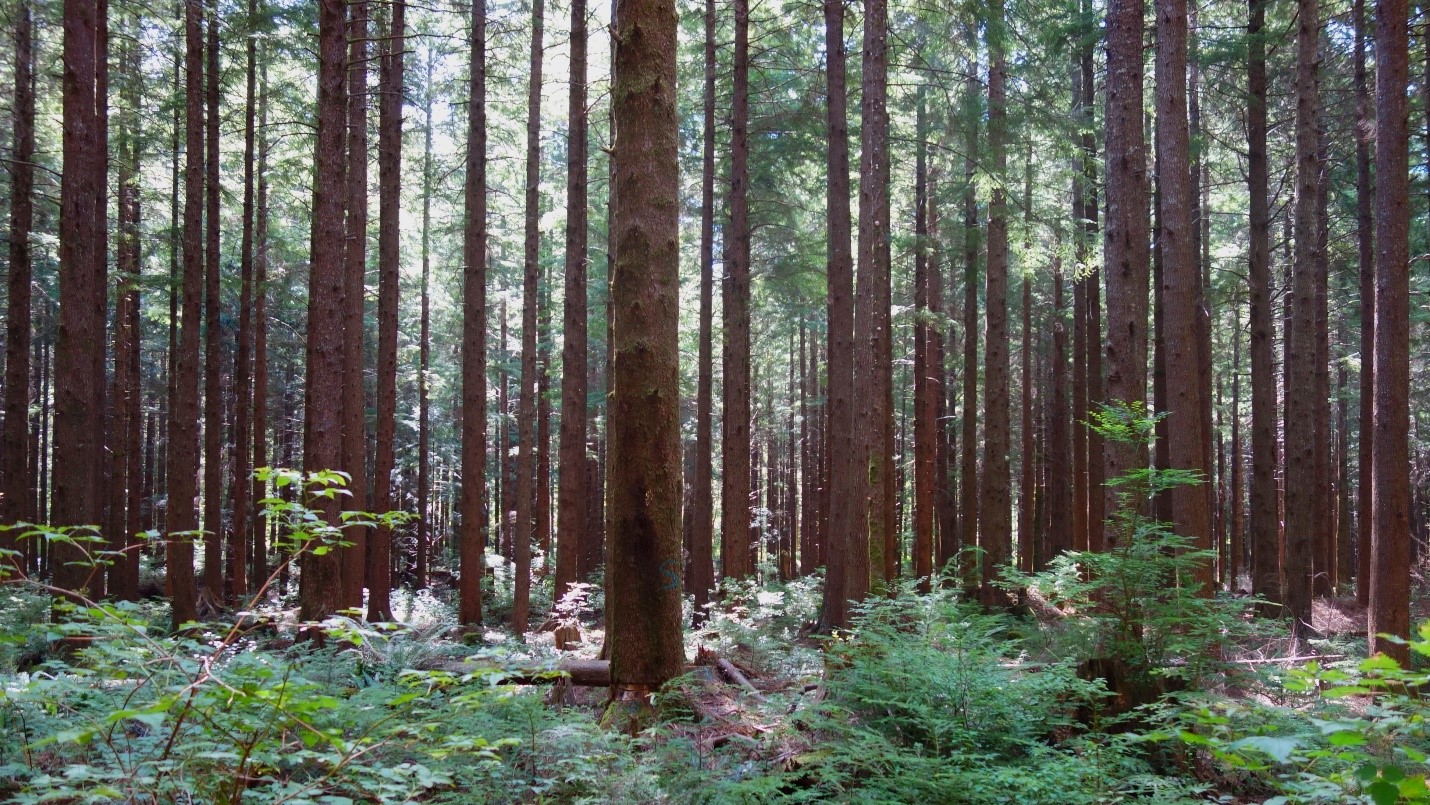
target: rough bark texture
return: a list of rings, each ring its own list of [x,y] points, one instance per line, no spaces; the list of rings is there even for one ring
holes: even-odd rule
[[[856,568],[867,578],[867,570],[854,557],[867,555],[867,484],[861,446],[856,430],[855,391],[854,284],[851,233],[846,71],[847,55],[844,34],[844,7],[841,0],[824,0],[828,145],[826,156],[828,191],[826,195],[827,261],[827,326],[828,426],[825,433],[828,465],[828,517],[824,553],[827,565],[825,593],[820,625],[823,630],[845,629],[849,621],[849,600],[863,595],[865,583],[850,583]]]
[[[964,109],[965,145],[963,210],[963,280],[964,284],[963,315],[963,380],[961,417],[960,500],[961,533],[960,538],[960,575],[965,589],[975,585],[974,549],[978,546],[979,511],[979,481],[977,425],[978,377],[978,265],[979,243],[977,188],[975,177],[979,113],[976,59],[970,59]]]
[[[341,468],[351,475],[346,508],[369,512],[369,479],[366,443],[366,389],[363,352],[365,337],[366,263],[369,215],[368,208],[368,64],[369,6],[367,0],[355,0],[348,7],[347,31],[348,53],[347,69],[346,218],[342,257],[343,265],[343,392],[340,404],[343,430]],[[366,526],[354,525],[344,528],[345,539],[352,544],[340,552],[342,599],[344,607],[361,606],[365,571],[368,531]]]
[[[1408,106],[1406,96],[1408,80],[1408,12],[1405,0],[1376,0],[1375,257],[1376,295],[1374,347],[1375,379],[1372,508],[1373,523],[1368,624],[1371,653],[1382,652],[1406,664],[1409,658],[1408,646],[1377,638],[1381,633],[1410,637],[1409,595],[1411,558],[1409,452],[1409,255]]]
[[[1201,374],[1200,333],[1198,324],[1201,277],[1195,241],[1195,194],[1192,180],[1187,105],[1187,0],[1157,0],[1156,106],[1158,123],[1157,166],[1161,192],[1160,223],[1157,239],[1164,256],[1162,298],[1165,303],[1168,424],[1168,467],[1196,472],[1203,484],[1177,487],[1170,494],[1171,520],[1178,533],[1193,540],[1198,549],[1209,550],[1213,547],[1210,502],[1205,485],[1213,482],[1208,450],[1211,438],[1203,413],[1210,410],[1210,389]],[[1204,596],[1212,594],[1214,565],[1208,561],[1198,567],[1197,578]]]
[[[587,39],[585,0],[574,0],[571,11],[571,69],[569,82],[567,174],[563,332],[557,531],[556,597],[558,601],[577,580],[581,544],[587,529],[588,490],[585,468],[587,426],[588,362],[587,314],[588,224],[586,69]]]
[[[197,503],[199,401],[198,396],[200,325],[203,272],[201,242],[203,207],[203,138],[201,97],[202,59],[200,0],[186,0],[184,6],[185,28],[185,162],[183,172],[182,282],[179,306],[180,322],[175,353],[167,438],[166,472],[168,505],[165,528],[168,537],[166,563],[169,592],[176,626],[196,619],[196,586],[193,545],[189,536],[198,526]]]
[[[29,412],[31,396],[32,308],[32,262],[30,236],[34,215],[35,89],[32,11],[28,0],[22,1],[17,10],[14,34],[14,75],[12,160],[7,164],[11,175],[7,289],[8,293],[3,414],[3,428],[0,432],[0,524],[35,519],[29,449]],[[0,549],[16,549],[15,540],[7,533],[0,536]]]
[[[120,600],[138,599],[139,555],[134,536],[139,530],[139,507],[142,494],[140,384],[140,274],[138,104],[139,62],[136,45],[126,43],[123,50],[125,81],[121,90],[122,107],[117,176],[118,198],[116,261],[119,278],[113,327],[114,365],[111,390],[112,414],[110,426],[111,472],[109,483],[109,538],[112,548],[126,552],[109,567],[109,595]]]
[[[245,57],[245,83],[243,189],[240,255],[241,289],[239,303],[239,322],[234,374],[235,381],[234,424],[232,435],[233,474],[232,491],[233,523],[228,535],[225,580],[225,596],[231,601],[248,590],[250,519],[252,515],[251,476],[253,374],[251,364],[253,333],[254,263],[255,156],[257,115],[257,0],[249,0],[247,8],[248,33]]]
[[[1145,403],[1147,370],[1148,268],[1148,195],[1145,140],[1143,125],[1143,0],[1110,0],[1107,11],[1106,142],[1117,146],[1106,148],[1107,214],[1104,243],[1104,268],[1107,287],[1107,320],[1105,396],[1093,397],[1093,404],[1116,400],[1136,406]],[[1103,462],[1106,478],[1116,478],[1133,469],[1147,466],[1146,447],[1106,443]],[[1116,504],[1115,491],[1108,488],[1104,498],[1109,508]]]
[[[203,526],[204,532],[204,569],[200,593],[207,604],[214,605],[221,601],[223,593],[223,468],[224,382],[220,253],[221,229],[220,112],[219,34],[217,0],[208,0],[206,20],[204,166],[205,171],[204,322]]]
[[[722,489],[722,576],[727,579],[742,579],[755,573],[747,543],[751,527],[751,456],[750,273],[751,240],[748,207],[749,8],[747,0],[734,0],[734,38],[731,140],[730,228],[723,293],[724,342],[723,346]]]
[[[343,6],[339,0],[318,0],[318,99],[306,351],[307,383],[304,403],[305,423],[303,458],[305,471],[312,472],[340,467],[343,456],[342,398],[344,394],[344,208],[343,159],[345,43]],[[344,605],[340,565],[341,552],[334,550],[319,556],[311,552],[302,554],[299,593],[301,619],[310,621],[324,619]],[[330,524],[338,522],[339,507],[336,498],[313,501]]]
[[[918,92],[915,186],[915,273],[914,284],[915,314],[913,340],[914,364],[914,539],[912,549],[913,574],[919,581],[920,589],[928,591],[933,568],[933,550],[935,522],[935,480],[937,448],[937,413],[931,356],[933,324],[929,307],[930,294],[927,213],[928,197],[925,87],[920,85]]]
[[[479,627],[482,619],[481,579],[484,573],[484,554],[487,529],[482,497],[485,480],[486,405],[485,362],[487,225],[486,148],[486,19],[485,0],[473,0],[471,7],[469,93],[463,238],[463,271],[461,463],[459,558],[460,563],[459,623],[466,627]]]
[[[979,512],[980,544],[983,549],[982,586],[986,595],[999,568],[1011,559],[1011,486],[1009,460],[1009,365],[1007,311],[1008,261],[1007,205],[1003,184],[996,179],[1006,174],[1006,34],[1002,0],[994,0],[989,16],[988,41],[990,56],[989,86],[988,147],[990,171],[995,178],[989,204],[985,301],[987,308],[985,335],[985,388],[983,415],[984,431],[983,467]]]
[[[681,616],[681,474],[678,402],[678,131],[676,113],[676,10],[671,0],[622,0],[616,13],[615,62],[612,96],[615,131],[613,232],[615,266],[611,280],[613,377],[608,434],[607,532],[610,536],[607,570],[608,634],[614,699],[644,698],[651,689],[682,673],[684,661],[680,622]]]
[[[1371,573],[1373,458],[1374,361],[1375,289],[1375,260],[1373,246],[1371,163],[1370,149],[1374,131],[1365,57],[1366,43],[1365,0],[1354,0],[1352,8],[1354,33],[1353,54],[1357,120],[1356,135],[1356,179],[1360,338],[1360,364],[1357,481],[1356,595],[1359,606],[1369,606],[1369,580]]]
[[[405,33],[405,2],[398,0],[392,4],[391,25],[381,65],[379,112],[379,193],[377,419],[372,511],[381,514],[393,508],[392,484],[395,459],[399,297],[402,130],[402,115]],[[371,531],[366,557],[365,579],[368,590],[368,621],[390,620],[391,528],[379,526]]]
[[[1249,519],[1249,537],[1252,560],[1252,592],[1273,602],[1282,601],[1279,562],[1279,496],[1276,476],[1279,450],[1277,435],[1277,390],[1274,348],[1274,318],[1270,256],[1269,172],[1267,156],[1267,85],[1264,32],[1266,0],[1249,0],[1248,102],[1247,117],[1249,219],[1249,298],[1251,406],[1251,461]]]

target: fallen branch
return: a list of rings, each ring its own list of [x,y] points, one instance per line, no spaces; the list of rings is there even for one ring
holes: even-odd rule
[[[758,701],[766,701],[765,697],[736,666],[727,659],[716,657],[715,662],[716,666],[727,679],[745,689]]]

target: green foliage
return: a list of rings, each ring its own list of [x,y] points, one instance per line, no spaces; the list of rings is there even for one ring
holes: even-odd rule
[[[1150,500],[1175,488],[1203,483],[1198,474],[1180,469],[1137,468],[1106,483],[1117,490],[1118,505],[1110,518],[1115,541],[1107,551],[1069,552],[1053,559],[1046,571],[1028,577],[1009,569],[1003,579],[1011,588],[1036,587],[1053,603],[1076,616],[1065,620],[1051,637],[1059,656],[1073,655],[1092,660],[1105,659],[1118,663],[1120,671],[1130,675],[1126,682],[1149,700],[1166,685],[1158,679],[1172,676],[1194,684],[1226,669],[1218,647],[1247,629],[1241,616],[1243,603],[1202,594],[1196,574],[1216,556],[1213,551],[1198,549],[1190,538],[1175,533],[1170,524],[1149,516]],[[1139,407],[1115,402],[1093,412],[1090,427],[1108,442],[1151,446],[1160,414],[1148,414]]]
[[[1290,704],[1280,707],[1255,700],[1206,702],[1174,714],[1168,729],[1148,736],[1155,740],[1173,739],[1187,749],[1208,754],[1226,769],[1246,776],[1276,795],[1268,803],[1359,802],[1386,805],[1430,802],[1427,774],[1430,768],[1430,707],[1421,693],[1430,682],[1430,673],[1403,669],[1392,659],[1379,655],[1329,668],[1314,661],[1287,673],[1280,685]],[[1426,623],[1410,646],[1417,654],[1430,657],[1430,625]]]

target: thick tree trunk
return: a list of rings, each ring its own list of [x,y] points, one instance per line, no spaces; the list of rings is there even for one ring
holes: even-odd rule
[[[182,254],[182,276],[179,329],[175,353],[166,448],[167,509],[165,530],[168,534],[166,566],[174,627],[195,620],[197,591],[193,564],[194,554],[191,538],[179,535],[197,530],[198,426],[200,420],[198,396],[200,325],[203,274],[201,233],[203,212],[203,161],[201,0],[184,0],[185,31],[185,149]]]
[[[1408,13],[1405,0],[1376,0],[1376,11],[1375,272],[1376,276],[1374,373],[1375,379],[1372,509],[1373,522],[1368,627],[1371,653],[1382,652],[1405,664],[1409,661],[1408,645],[1378,638],[1381,633],[1410,638],[1409,592],[1411,559],[1409,457],[1409,263],[1408,112],[1406,94],[1408,79]]]
[[[1103,261],[1107,285],[1107,320],[1105,396],[1091,397],[1094,403],[1119,401],[1134,405],[1145,403],[1147,370],[1148,241],[1146,155],[1143,121],[1144,0],[1111,0],[1107,12],[1107,63],[1106,142],[1116,146],[1106,148],[1108,201]],[[1103,466],[1107,479],[1147,466],[1147,448],[1108,442],[1104,445]],[[1116,491],[1110,488],[1104,492],[1105,507],[1116,505]],[[1111,548],[1111,534],[1104,529],[1104,536]],[[1102,520],[1089,518],[1094,525]]]
[[[1194,471],[1203,483],[1174,488],[1170,494],[1171,519],[1177,532],[1193,540],[1195,546],[1205,551],[1213,548],[1210,502],[1206,485],[1213,482],[1208,452],[1211,436],[1206,427],[1211,391],[1201,373],[1199,310],[1201,275],[1195,241],[1195,195],[1192,181],[1187,106],[1187,0],[1157,0],[1156,106],[1158,125],[1157,169],[1161,192],[1159,243],[1164,255],[1162,295],[1165,304],[1168,431],[1168,468]],[[1203,595],[1212,595],[1214,564],[1209,561],[1199,566],[1196,575]]]
[[[858,259],[858,295],[856,307],[856,382],[865,405],[859,425],[864,436],[869,486],[867,576],[872,589],[880,590],[895,576],[897,524],[894,517],[893,418],[891,306],[891,270],[889,254],[890,215],[889,116],[887,111],[889,30],[887,0],[870,0],[866,3],[863,34]],[[864,588],[850,586],[850,598],[858,600]]]
[[[614,700],[644,699],[655,687],[683,672],[684,655],[681,637],[680,476],[678,349],[678,132],[676,110],[676,11],[671,0],[624,0],[616,16],[615,61],[612,97],[615,132],[613,232],[615,264],[611,280],[613,377],[609,422],[607,531],[611,536],[607,576],[608,627]]]
[[[343,133],[346,104],[344,96],[345,48],[344,15],[340,0],[318,0],[318,98],[306,361],[307,383],[304,404],[304,468],[308,473],[342,466],[344,442],[342,411],[339,401],[344,395],[344,203],[345,199]],[[300,556],[300,618],[306,621],[322,620],[345,605],[341,579],[341,551],[330,551],[321,555],[310,551]],[[319,498],[311,502],[330,523],[337,524],[340,509],[337,499]]]
[[[473,0],[471,7],[469,94],[463,239],[463,271],[461,465],[459,560],[459,623],[465,627],[480,627],[482,619],[481,581],[485,568],[486,524],[483,507],[483,491],[485,484],[486,401],[485,364],[487,224],[486,149],[486,19],[485,0]]]
[[[405,31],[405,2],[398,0],[392,4],[391,25],[381,65],[379,112],[379,241],[377,393],[377,421],[372,510],[380,515],[393,508],[392,483],[395,460],[397,372],[399,315],[402,125]],[[391,620],[390,600],[391,528],[379,526],[371,532],[366,558],[365,580],[368,591],[367,617],[369,621]]]
[[[29,415],[33,387],[31,382],[32,322],[32,261],[30,237],[34,214],[35,90],[33,24],[30,0],[22,0],[17,7],[15,29],[12,155],[8,166],[11,176],[8,257],[8,291],[3,416],[3,429],[0,433],[0,524],[36,519],[33,491],[36,479],[30,474]],[[0,549],[17,549],[14,538],[7,533],[0,536]]]
[[[820,551],[826,562],[826,583],[820,626],[825,632],[848,627],[850,599],[862,599],[866,586],[852,575],[858,572],[867,578],[867,569],[856,557],[867,554],[867,484],[860,440],[856,431],[855,394],[854,282],[851,234],[846,71],[847,55],[844,34],[844,6],[842,0],[824,0],[828,147],[826,153],[827,187],[826,199],[827,267],[827,372],[828,426],[825,430],[828,474],[826,542]]]
[[[587,51],[586,0],[573,0],[571,11],[571,63],[569,83],[565,253],[561,403],[559,439],[557,541],[555,596],[557,604],[572,584],[577,583],[580,550],[587,528],[587,496],[600,491],[588,489],[585,470],[588,396],[588,313],[587,306],[588,236]],[[709,423],[706,406],[706,532],[704,566],[709,567]],[[707,599],[712,580],[707,578],[695,591],[697,613]],[[700,566],[694,554],[698,546],[692,548],[692,564]],[[708,326],[702,332],[708,343]]]

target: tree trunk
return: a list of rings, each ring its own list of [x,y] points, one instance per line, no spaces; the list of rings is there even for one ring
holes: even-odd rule
[[[1266,0],[1249,0],[1248,79],[1247,135],[1248,139],[1249,255],[1248,263],[1251,397],[1251,456],[1249,537],[1252,560],[1252,592],[1274,603],[1282,600],[1279,563],[1279,499],[1276,475],[1278,466],[1277,415],[1277,381],[1275,373],[1274,318],[1270,254],[1269,172],[1267,154],[1267,82],[1264,37]]]
[[[391,6],[391,26],[381,64],[379,115],[379,240],[377,394],[377,425],[372,510],[380,515],[393,509],[392,490],[396,433],[396,397],[399,315],[401,185],[405,28],[405,2],[396,0]],[[383,621],[392,619],[390,603],[391,529],[380,525],[370,535],[367,556],[357,552],[357,557],[366,561],[365,579],[368,590],[367,620]]]
[[[267,221],[268,217],[267,192],[268,141],[266,133],[261,136],[258,148],[256,204],[254,231],[255,250],[253,320],[254,329],[252,435],[253,440],[252,461],[254,467],[268,466],[267,417],[268,386],[267,311]],[[266,583],[268,578],[266,529],[268,524],[262,516],[254,516],[252,530],[250,579],[255,586]],[[267,62],[260,61],[258,91],[258,131],[267,131]],[[255,491],[255,498],[265,498],[265,490],[259,486]]]
[[[212,607],[223,599],[223,461],[224,387],[220,247],[220,91],[218,17],[217,0],[207,0],[206,13],[204,167],[205,171],[204,322],[203,526],[204,532],[204,567],[200,595]]]
[[[926,131],[926,87],[920,83],[918,90],[915,184],[915,268],[914,287],[915,313],[913,338],[914,364],[914,539],[912,553],[912,570],[921,591],[928,591],[933,570],[933,547],[935,536],[935,478],[937,466],[937,415],[930,349],[934,327],[930,307],[927,156]]]
[[[431,407],[428,382],[431,360],[430,257],[431,201],[433,178],[433,115],[434,93],[433,77],[435,58],[430,49],[427,54],[424,90],[424,143],[422,169],[423,183],[421,266],[418,398],[418,462],[416,488],[416,539],[419,544],[428,544],[433,530],[433,510],[431,498]],[[389,588],[391,584],[391,568],[396,557],[389,544]],[[480,519],[485,523],[485,512]]]
[[[37,479],[30,474],[29,415],[32,392],[31,373],[32,331],[32,260],[30,238],[34,212],[35,92],[33,22],[29,0],[18,3],[15,28],[12,160],[8,164],[11,176],[8,257],[8,291],[3,416],[3,429],[0,433],[0,522],[7,523],[36,519],[33,491]],[[8,532],[0,536],[0,549],[16,550],[16,542]]]
[[[342,437],[342,469],[350,474],[347,508],[370,511],[366,440],[366,413],[363,345],[365,338],[366,264],[368,228],[368,66],[369,6],[367,0],[354,0],[348,7],[346,186],[346,227],[343,248],[343,393],[341,397]],[[345,539],[352,544],[340,552],[342,599],[344,607],[361,607],[365,573],[368,529],[360,524],[344,527]]]
[[[1107,90],[1105,140],[1117,146],[1106,148],[1107,214],[1103,262],[1106,273],[1108,333],[1106,344],[1105,396],[1091,397],[1094,403],[1117,401],[1135,405],[1144,403],[1147,371],[1148,241],[1146,155],[1143,121],[1143,0],[1111,0],[1107,10]],[[1104,446],[1103,465],[1106,478],[1116,478],[1129,471],[1147,466],[1146,446],[1109,443]],[[1104,492],[1105,507],[1116,507],[1116,491],[1110,488]],[[1113,547],[1111,531],[1103,530],[1108,547]]]
[[[180,535],[197,530],[198,422],[199,341],[203,274],[201,236],[203,209],[203,164],[201,0],[185,0],[185,146],[181,299],[179,304],[180,326],[176,344],[166,447],[167,510],[165,529],[168,535],[166,569],[175,627],[196,619],[196,582],[193,565],[194,553],[191,538]]]
[[[318,0],[318,92],[311,259],[310,264],[306,358],[307,383],[304,404],[304,469],[310,473],[342,466],[344,442],[342,410],[334,403],[344,395],[344,205],[343,158],[345,43],[343,5],[337,0]],[[341,580],[341,551],[330,551],[321,555],[309,551],[300,557],[300,619],[307,621],[322,620],[345,605]],[[330,524],[338,524],[339,508],[337,498],[317,498],[312,503]]]
[[[521,362],[517,420],[518,448],[516,495],[516,518],[513,537],[515,587],[512,615],[512,629],[519,635],[527,631],[530,603],[531,554],[534,535],[533,485],[535,470],[535,421],[537,417],[537,355],[540,270],[539,259],[539,197],[541,98],[544,0],[536,0],[532,5],[526,151],[524,268]]]
[[[1372,505],[1373,526],[1368,627],[1370,653],[1383,652],[1405,665],[1409,659],[1408,645],[1378,638],[1381,633],[1410,638],[1409,592],[1411,559],[1409,457],[1409,261],[1408,114],[1406,92],[1408,81],[1408,13],[1405,0],[1377,0],[1376,4],[1375,249],[1376,298],[1375,302],[1374,367],[1375,382]]]
[[[723,349],[722,488],[722,577],[732,580],[747,578],[755,572],[747,542],[751,528],[751,459],[750,272],[751,239],[748,208],[749,9],[747,0],[734,0],[734,24],[733,87],[731,118],[731,145],[730,228],[723,295],[724,341]]]
[[[461,470],[459,553],[460,557],[459,622],[463,627],[480,627],[482,619],[481,581],[485,568],[486,522],[483,507],[483,489],[485,485],[486,413],[486,310],[487,209],[486,162],[486,19],[485,0],[473,0],[471,9],[469,92],[463,238]]]
[[[243,192],[240,257],[241,285],[239,304],[239,322],[234,374],[235,382],[235,407],[231,449],[233,456],[232,504],[233,522],[229,535],[225,595],[231,601],[248,590],[248,546],[251,510],[252,386],[251,356],[253,332],[253,298],[255,155],[257,112],[257,72],[258,0],[249,0],[247,10],[248,37],[246,41]]]
[[[821,552],[826,561],[826,584],[820,623],[821,631],[831,631],[848,627],[850,598],[863,598],[864,585],[853,578],[856,571],[868,574],[854,557],[867,554],[867,494],[861,446],[856,430],[855,393],[854,283],[851,232],[846,76],[847,56],[844,33],[844,6],[842,0],[824,0],[828,147],[826,153],[827,186],[826,201],[827,286],[827,394],[828,426],[825,431],[828,474],[826,543]]]
[[[654,688],[683,672],[684,654],[681,637],[680,476],[678,345],[678,133],[676,109],[677,15],[671,0],[626,0],[617,15],[612,99],[615,131],[613,232],[615,264],[611,280],[613,381],[608,422],[608,532],[611,538],[606,582],[613,700],[645,699]]]
[[[1006,24],[1001,0],[994,0],[989,16],[988,39],[990,58],[989,85],[988,150],[995,183],[990,197],[988,219],[987,268],[985,295],[988,312],[985,333],[984,457],[979,517],[981,546],[983,550],[982,585],[985,596],[991,595],[991,584],[1001,566],[1011,559],[1011,486],[1009,464],[1009,368],[1007,310],[1008,257],[1006,197],[1001,180],[1006,174]]]
[[[1358,606],[1369,607],[1369,580],[1371,575],[1373,450],[1374,367],[1376,282],[1373,243],[1372,197],[1370,148],[1374,130],[1365,59],[1365,0],[1354,0],[1352,7],[1354,35],[1353,58],[1357,117],[1356,134],[1356,179],[1360,338],[1360,368],[1358,434],[1357,486],[1356,593]]]
[[[1161,193],[1159,243],[1164,255],[1162,295],[1165,305],[1169,468],[1194,471],[1203,483],[1177,487],[1170,492],[1171,520],[1178,533],[1191,539],[1198,549],[1210,550],[1213,546],[1208,484],[1213,481],[1208,451],[1211,439],[1204,412],[1210,412],[1210,390],[1201,373],[1199,310],[1201,275],[1195,240],[1195,194],[1192,182],[1187,106],[1187,0],[1157,0],[1156,106],[1158,126],[1157,170]],[[1203,595],[1212,595],[1214,562],[1200,563],[1195,574]]]
[[[970,55],[964,101],[965,150],[963,208],[964,262],[963,338],[963,395],[961,416],[960,501],[961,534],[960,539],[960,577],[965,590],[971,590],[976,583],[975,550],[978,546],[979,518],[979,481],[977,423],[976,411],[978,403],[978,264],[979,242],[976,174],[979,109],[976,55]],[[969,53],[977,54],[975,34],[969,30]]]
[[[139,124],[138,83],[142,80],[136,46],[127,42],[123,49],[124,83],[121,90],[122,110],[117,178],[118,196],[116,267],[120,276],[113,330],[114,344],[114,369],[111,394],[113,415],[111,422],[111,475],[109,483],[109,539],[113,548],[124,552],[109,569],[109,595],[120,600],[138,599],[139,545],[132,537],[140,530],[138,507],[141,493],[140,360],[141,336],[139,302],[140,263],[139,222]]]

